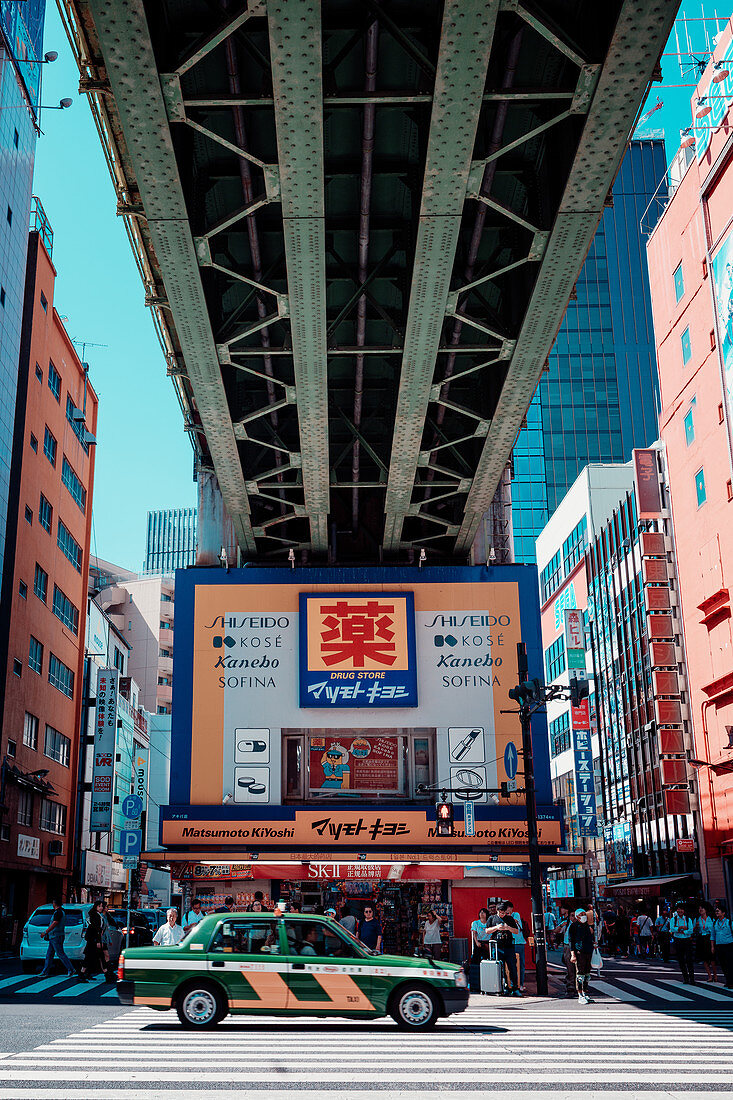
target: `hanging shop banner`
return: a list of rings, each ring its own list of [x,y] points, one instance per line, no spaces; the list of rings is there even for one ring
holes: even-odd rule
[[[394,737],[353,736],[353,731],[342,731],[346,736],[310,736],[309,741],[310,767],[310,790],[353,792],[357,793],[371,791],[394,792],[399,791],[399,776],[398,739]]]
[[[589,729],[573,728],[573,734],[578,832],[579,836],[588,837],[597,837],[598,829],[591,733]],[[587,699],[585,703],[587,710]]]
[[[115,747],[117,720],[118,670],[109,668],[98,669],[97,683],[96,715],[93,754],[92,792],[90,822],[90,831],[111,831],[112,823]]]
[[[300,707],[391,707],[417,707],[414,600],[412,593],[365,593],[300,594]]]
[[[576,609],[566,608],[564,612],[564,623],[566,639],[566,648],[569,650],[584,650],[585,646],[584,642],[583,619],[583,615],[582,611]]]

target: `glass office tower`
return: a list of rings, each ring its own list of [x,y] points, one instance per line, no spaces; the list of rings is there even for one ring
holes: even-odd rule
[[[657,437],[658,384],[645,243],[640,230],[641,218],[667,168],[662,137],[631,141],[613,189],[613,205],[606,208],[576,285],[577,297],[570,302],[538,389],[514,448],[514,476],[511,487],[515,561],[527,563],[535,562],[535,539],[581,470],[590,462],[621,462],[629,460],[632,448],[649,446]]]
[[[3,564],[7,531],[11,464],[24,297],[36,132],[34,114],[39,95],[41,66],[38,62],[42,49],[45,0],[4,0],[0,6],[0,572]],[[38,367],[45,373],[48,364]]]

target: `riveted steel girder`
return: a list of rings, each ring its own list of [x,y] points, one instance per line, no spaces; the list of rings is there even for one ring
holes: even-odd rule
[[[415,479],[422,435],[449,292],[476,133],[500,0],[446,0],[444,13],[433,102],[404,351],[402,363],[385,508],[384,550],[393,551],[400,545],[403,521],[408,512]]]
[[[153,51],[143,0],[89,0],[103,57],[146,216],[192,387],[223,497],[242,549],[254,550],[255,542],[250,519],[250,509],[202,283]]]
[[[538,384],[542,369],[565,313],[569,296],[597,227],[608,191],[617,173],[640,104],[672,26],[677,10],[676,2],[648,4],[645,0],[629,0],[623,5],[599,79],[551,235],[525,315],[501,393],[466,500],[464,515],[455,546],[457,553],[469,551],[483,514],[490,506],[526,411]]]
[[[326,281],[325,258],[322,60],[320,0],[268,0],[267,6],[280,178],[294,371],[299,415],[305,509],[310,518],[312,549],[323,552],[328,546],[327,519],[329,508],[329,470],[326,329]]]

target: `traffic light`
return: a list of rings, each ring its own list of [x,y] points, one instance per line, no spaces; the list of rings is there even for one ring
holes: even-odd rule
[[[541,681],[537,678],[533,678],[510,689],[508,693],[509,697],[521,706],[525,706],[535,702],[540,702],[543,698],[543,686]]]
[[[436,830],[437,836],[446,837],[450,837],[454,836],[454,811],[453,804],[448,801],[443,801],[436,804]]]
[[[570,701],[572,706],[576,707],[580,706],[581,702],[589,697],[589,683],[588,679],[575,678],[570,680]]]
[[[500,794],[501,798],[510,798],[510,792],[508,788],[508,783],[504,781],[500,785]]]

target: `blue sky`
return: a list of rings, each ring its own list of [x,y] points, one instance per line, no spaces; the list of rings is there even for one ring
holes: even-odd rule
[[[92,553],[130,569],[140,569],[144,555],[147,510],[196,505],[196,492],[192,477],[192,449],[182,426],[182,418],[144,299],[144,293],[122,222],[115,214],[116,199],[85,96],[77,96],[78,72],[54,3],[48,0],[44,49],[59,51],[59,60],[44,67],[43,103],[51,104],[68,95],[75,100],[71,110],[44,112],[41,122],[44,133],[37,146],[34,192],[40,197],[54,231],[54,262],[57,269],[56,304],[72,338],[108,346],[87,348],[90,376],[100,398],[93,518]],[[647,106],[662,98],[664,105],[637,134],[644,137],[665,129],[669,161],[677,150],[680,129],[690,123],[689,101],[692,89],[671,87],[694,79],[680,76],[676,57],[663,58],[663,85],[654,85]],[[704,48],[703,23],[689,22],[694,48]],[[704,13],[688,4],[686,14],[693,20]],[[675,52],[674,36],[667,49]],[[706,14],[716,10],[706,3]]]
[[[108,346],[87,348],[85,357],[90,365],[90,377],[100,399],[94,495],[92,553],[130,569],[139,570],[144,559],[147,512],[153,509],[196,505],[196,487],[192,480],[193,453],[150,316],[144,304],[144,291],[121,219],[115,215],[116,199],[86,98],[77,94],[79,75],[53,0],[48,0],[44,49],[59,51],[58,61],[44,66],[43,104],[52,104],[67,96],[75,100],[71,109],[43,112],[41,123],[44,134],[37,144],[34,191],[39,196],[54,231],[53,260],[58,273],[54,302],[72,338]]]

